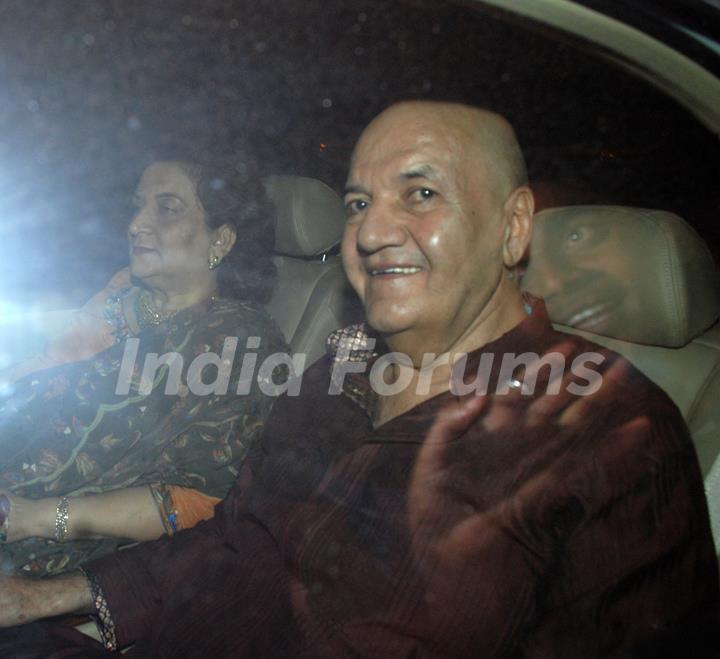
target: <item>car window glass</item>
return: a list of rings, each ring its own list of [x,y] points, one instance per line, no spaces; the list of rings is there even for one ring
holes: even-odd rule
[[[589,46],[475,3],[373,0],[306,1],[286,0],[213,0],[169,3],[158,0],[119,0],[60,3],[50,0],[5,1],[0,12],[0,299],[6,304],[64,306],[81,302],[126,261],[125,226],[132,213],[132,195],[139,173],[151,160],[176,154],[213,153],[227,158],[252,148],[263,174],[292,173],[318,177],[340,190],[354,140],[365,123],[386,105],[401,98],[436,98],[466,101],[500,111],[515,124],[541,204],[599,201],[662,208],[680,213],[716,246],[720,153],[716,137],[664,94],[594,54]]]

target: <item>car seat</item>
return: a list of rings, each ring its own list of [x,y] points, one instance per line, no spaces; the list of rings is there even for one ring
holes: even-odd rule
[[[324,354],[326,338],[331,331],[360,319],[362,314],[358,299],[346,279],[338,253],[345,222],[345,213],[342,200],[332,189],[319,180],[298,176],[271,176],[264,179],[265,188],[275,208],[275,262],[277,269],[277,284],[273,295],[266,308],[279,324],[293,353],[306,353],[305,368]]]
[[[720,330],[720,279],[712,256],[705,242],[678,216],[668,212],[622,207],[596,206],[578,206],[548,209],[537,214],[528,268],[522,282],[523,289],[546,298],[549,314],[557,329],[582,335],[623,355],[669,394],[684,416],[695,443],[704,480],[716,548],[720,547]],[[588,318],[577,305],[562,305],[562,296],[567,295],[590,304],[602,297],[598,292],[609,282],[617,288],[620,282],[635,294],[615,297],[617,304],[608,310],[606,305],[598,333],[567,326]],[[573,260],[579,267],[592,260],[590,253],[600,241],[607,240],[609,226],[621,227],[611,247],[618,257],[606,253],[604,268],[573,275]],[[583,227],[590,227],[589,247],[578,247],[583,239]],[[531,251],[544,244],[550,248],[539,254]],[[547,284],[553,276],[556,283]]]

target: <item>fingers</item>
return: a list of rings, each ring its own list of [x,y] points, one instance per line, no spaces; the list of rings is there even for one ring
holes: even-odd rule
[[[547,416],[566,405],[569,395],[566,391],[567,386],[571,381],[572,376],[565,368],[565,364],[573,352],[574,346],[569,340],[559,343],[541,356],[532,353],[527,366],[520,360],[509,380],[505,379],[498,382],[495,395],[491,397],[481,421],[483,428],[489,432],[497,432],[517,423],[519,410],[523,423],[527,426],[533,425],[536,419],[544,423]],[[538,378],[542,370],[550,368],[550,376],[548,382],[543,384],[545,394],[533,399]],[[504,362],[500,372],[503,378]],[[525,369],[518,373],[521,366]]]
[[[110,280],[105,288],[109,292],[116,292],[131,285],[131,276],[129,267],[125,267],[117,272]]]
[[[484,551],[496,541],[497,534],[502,532],[502,520],[525,513],[512,513],[519,510],[527,512],[540,504],[546,496],[569,482],[574,484],[573,489],[582,500],[602,504],[615,496],[608,488],[627,489],[647,475],[649,467],[648,460],[645,456],[645,442],[648,436],[650,423],[646,417],[638,417],[620,426],[610,433],[591,455],[585,453],[572,455],[564,459],[560,459],[530,479],[511,497],[502,501],[492,508],[469,516],[453,527],[441,541],[438,551],[443,555],[469,559]],[[604,489],[600,494],[591,492],[594,487]]]
[[[593,371],[600,381],[600,387],[592,393],[578,393],[579,390],[585,389],[591,384],[588,376],[575,373],[575,362],[580,356],[572,343],[565,342],[556,346],[528,369],[524,376],[523,388],[534,383],[540,369],[550,364],[551,374],[544,391],[531,402],[525,414],[525,424],[527,428],[536,428],[551,422],[564,427],[576,423],[589,411],[590,405],[597,409],[617,395],[617,386],[627,377],[629,365],[625,360],[615,360],[607,372],[601,375],[599,370],[590,369],[582,363],[581,368]],[[607,351],[603,350],[598,353],[587,353],[591,363],[599,368],[608,357]],[[553,366],[554,360],[563,365],[561,376],[559,372],[559,367]],[[587,385],[578,383],[578,377],[587,381]],[[573,364],[568,369],[567,364]],[[547,357],[552,354],[553,359]]]
[[[634,418],[611,431],[602,441],[597,443],[594,452],[585,451],[571,454],[564,459],[558,459],[549,468],[542,471],[524,484],[514,497],[515,504],[524,507],[542,499],[545,494],[554,490],[561,483],[574,482],[579,489],[598,487],[606,487],[613,482],[617,481],[619,485],[624,487],[642,477],[648,470],[648,461],[643,459],[645,441],[648,436],[650,425],[648,418],[643,416]],[[593,500],[607,500],[607,492],[601,497],[597,497]],[[604,478],[598,479],[597,474],[602,474]],[[619,474],[623,474],[621,479],[615,478]]]
[[[480,416],[487,405],[487,396],[470,396],[464,399],[458,399],[441,411],[427,435],[420,450],[415,464],[411,487],[416,485],[423,487],[422,483],[434,480],[443,468],[447,446],[465,432],[472,423]]]
[[[575,377],[567,364],[572,361],[576,348],[573,342],[566,340],[556,345],[529,363],[522,372],[510,384],[510,388],[507,394],[501,386],[497,387],[499,394],[493,400],[492,409],[484,419],[484,427],[490,431],[497,431],[517,416],[517,403],[525,398],[529,405],[522,405],[522,422],[529,428],[546,424],[549,419],[559,414],[569,403],[573,396],[568,391],[568,387],[573,381]],[[541,380],[542,385],[538,385],[538,380],[543,370],[550,373],[546,382]],[[542,390],[538,392],[538,386],[542,386]]]
[[[548,419],[556,416],[564,410],[574,396],[568,390],[568,386],[573,382],[575,377],[570,368],[565,368],[565,364],[572,359],[574,347],[571,343],[563,343],[553,349],[553,353],[561,356],[563,363],[563,370],[561,375],[551,373],[550,379],[543,394],[537,397],[528,407],[526,415],[526,426],[533,427],[546,423]],[[537,368],[543,363],[539,362]],[[535,373],[532,377],[538,377]]]
[[[580,421],[592,408],[599,409],[616,399],[618,390],[623,382],[627,380],[631,367],[629,362],[621,358],[616,360],[602,376],[602,385],[595,393],[585,396],[575,396],[573,402],[563,412],[559,419],[559,424],[564,427],[570,426]]]
[[[131,277],[129,268],[126,267],[117,272],[110,280],[105,287],[93,295],[83,306],[80,310],[105,323],[105,312],[108,298],[112,298],[123,290],[131,287]]]
[[[479,416],[487,405],[488,400],[486,396],[471,395],[465,398],[456,399],[439,413],[425,440],[424,444],[433,443],[446,443],[455,439],[467,429]]]
[[[487,405],[487,398],[483,396],[470,396],[463,399],[458,399],[441,411],[425,439],[417,457],[410,482],[408,497],[408,511],[411,528],[416,528],[423,517],[442,508],[441,495],[439,485],[444,473],[445,458],[448,446],[468,429],[470,425],[478,419]]]
[[[542,368],[546,368],[547,362],[547,358],[550,354],[555,357],[564,365],[569,361],[575,350],[575,346],[571,341],[567,340],[558,344],[543,354],[541,358],[530,364],[525,370],[523,377],[523,381],[527,383],[536,381]],[[551,380],[548,384],[547,389],[552,390],[557,378],[562,376],[554,376],[551,372]]]

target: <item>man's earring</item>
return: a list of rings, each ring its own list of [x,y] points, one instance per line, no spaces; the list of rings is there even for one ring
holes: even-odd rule
[[[218,267],[221,261],[220,260],[215,254],[211,254],[208,261],[208,266],[209,270],[213,270]]]

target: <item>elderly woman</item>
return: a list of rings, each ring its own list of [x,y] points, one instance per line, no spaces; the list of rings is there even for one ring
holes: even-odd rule
[[[251,443],[259,434],[272,402],[252,372],[240,373],[246,350],[259,366],[267,355],[286,350],[280,330],[259,306],[270,294],[275,273],[270,257],[273,241],[272,220],[263,206],[262,184],[237,173],[183,162],[157,162],[146,169],[135,193],[137,212],[128,229],[130,268],[115,276],[108,287],[74,315],[65,331],[54,338],[43,355],[18,364],[4,375],[14,392],[2,402],[0,417],[0,570],[45,575],[69,570],[129,540],[144,540],[185,528],[211,515],[214,503],[228,491]],[[190,377],[192,361],[207,352],[223,357]],[[143,374],[149,360],[158,368]]]

